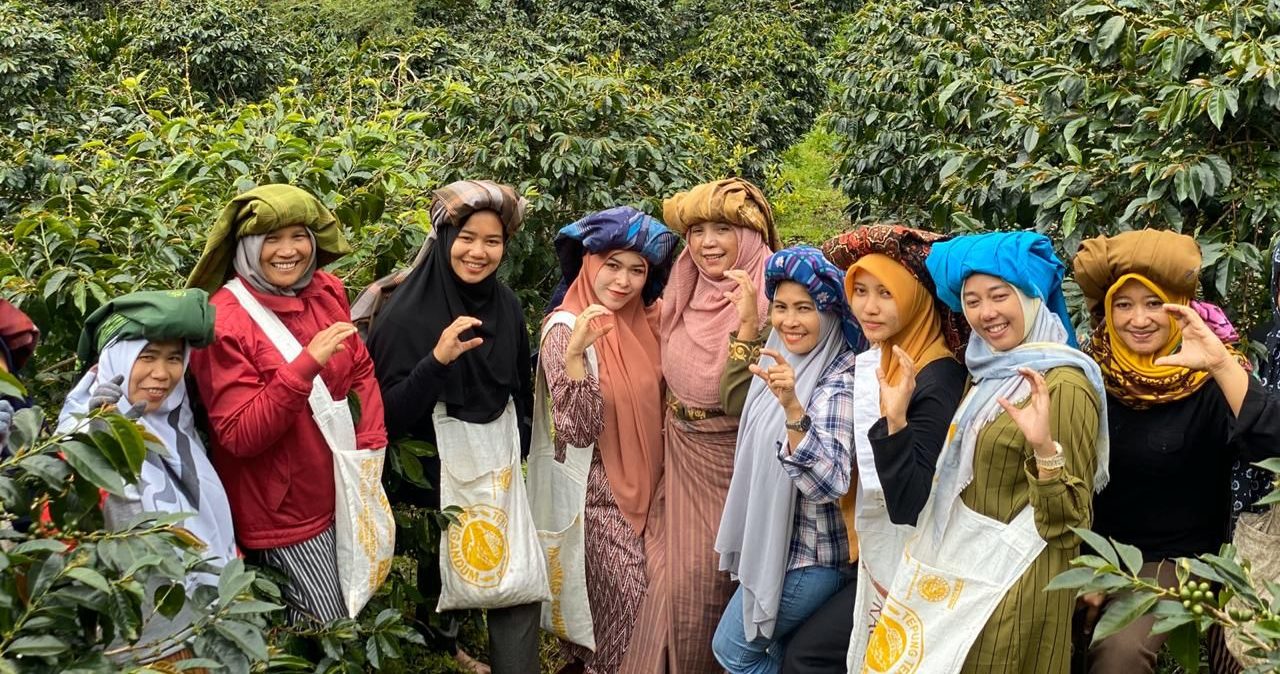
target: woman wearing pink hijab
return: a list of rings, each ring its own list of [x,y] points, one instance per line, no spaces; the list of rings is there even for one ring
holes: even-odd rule
[[[762,344],[735,340],[738,329],[754,338],[760,328],[756,316],[767,316],[765,296],[758,295],[750,326],[745,326],[733,301],[746,288],[762,288],[766,260],[779,244],[770,206],[759,188],[737,177],[700,185],[664,201],[664,224],[684,238],[687,246],[676,260],[663,296],[660,327],[662,368],[667,387],[664,431],[665,461],[663,483],[650,513],[650,525],[663,532],[646,551],[651,582],[622,671],[627,672],[702,673],[720,671],[710,642],[734,587],[726,574],[719,571],[714,545],[732,473],[739,418],[725,414],[726,404],[721,395],[721,376],[728,358],[754,361]]]

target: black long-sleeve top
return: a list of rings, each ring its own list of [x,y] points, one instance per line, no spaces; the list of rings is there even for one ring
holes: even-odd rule
[[[953,358],[942,358],[929,363],[917,373],[916,386],[908,406],[906,426],[893,435],[888,434],[887,420],[882,417],[871,428],[868,433],[890,520],[896,524],[914,525],[929,496],[938,457],[944,445],[952,418],[964,394],[968,375],[967,369]]]
[[[1280,455],[1280,402],[1252,377],[1238,417],[1234,416],[1219,386],[1211,380],[1195,393],[1183,399],[1136,410],[1108,394],[1110,445],[1110,483],[1095,499],[1095,532],[1138,547],[1147,561],[1215,552],[1229,539],[1231,498],[1230,471],[1236,458],[1251,462]]]
[[[436,437],[432,416],[433,409],[447,386],[449,366],[442,364],[434,358],[433,349],[428,349],[420,361],[405,377],[379,376],[379,383],[383,399],[388,438],[392,441],[405,438],[426,442],[435,445]],[[530,443],[533,402],[533,386],[532,363],[527,328],[523,324],[511,327],[519,331],[516,362],[519,390],[511,392],[516,411],[521,443],[522,456],[527,455]],[[397,494],[397,499],[431,506],[438,498],[438,489],[429,494]],[[423,465],[426,479],[434,485],[438,485],[439,460],[433,457]],[[416,335],[404,335],[402,339],[416,339]],[[520,306],[513,293],[509,298]],[[378,353],[371,353],[376,363],[378,359]],[[523,315],[522,308],[516,315]]]
[[[416,367],[404,378],[380,381],[384,403],[388,436],[394,439],[406,437],[433,443],[435,439],[432,412],[446,385],[449,365],[443,365],[435,359],[432,351],[428,351]],[[519,326],[517,362],[519,369],[519,390],[512,393],[518,417],[523,454],[527,454],[531,430],[533,391],[532,368],[528,336],[524,326]]]

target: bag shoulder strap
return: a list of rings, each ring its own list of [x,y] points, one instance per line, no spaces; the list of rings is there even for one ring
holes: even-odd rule
[[[544,369],[540,364],[535,374],[534,409],[533,430],[536,448],[531,448],[531,453],[536,449],[554,454],[555,446],[553,435],[554,425],[552,417],[552,403]],[[572,329],[577,316],[567,311],[556,311],[550,315],[544,323],[540,336],[540,343],[555,325],[564,325]],[[567,447],[566,463],[575,465],[585,471],[589,465],[594,448],[577,448],[584,451],[574,451]],[[594,347],[589,347],[586,352],[589,370],[598,376],[598,364]],[[545,438],[546,443],[537,443],[538,438]]]
[[[227,288],[282,355],[290,363],[302,353],[303,347],[284,325],[276,314],[265,307],[246,289],[238,277],[224,284]],[[309,401],[314,412],[319,412],[326,407],[333,405],[335,401],[318,374],[313,380]]]

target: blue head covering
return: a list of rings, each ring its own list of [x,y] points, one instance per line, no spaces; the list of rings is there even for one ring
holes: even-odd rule
[[[555,237],[554,244],[561,268],[562,278],[554,291],[546,313],[560,305],[568,289],[580,272],[584,256],[589,253],[623,250],[639,253],[650,265],[642,296],[645,305],[651,305],[662,293],[669,275],[679,237],[658,220],[630,206],[619,206],[591,214],[562,228]]]
[[[983,274],[999,277],[1017,288],[1029,297],[1038,298],[1061,320],[1067,334],[1067,344],[1079,348],[1062,289],[1065,267],[1054,251],[1051,241],[1044,235],[1033,232],[997,232],[962,236],[946,241],[934,243],[926,261],[926,266],[936,285],[938,298],[954,311],[964,311],[960,297],[964,281],[972,274]]]
[[[867,344],[860,327],[853,315],[844,294],[844,273],[826,258],[819,249],[809,246],[795,246],[776,252],[768,258],[765,270],[765,291],[768,298],[773,299],[778,283],[785,281],[793,281],[805,286],[820,311],[833,313],[840,321],[845,341],[855,351],[860,352],[866,349]]]

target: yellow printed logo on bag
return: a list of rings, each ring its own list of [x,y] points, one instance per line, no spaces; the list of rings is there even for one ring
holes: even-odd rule
[[[964,587],[963,579],[955,579],[953,583],[938,575],[925,575],[917,579],[915,586],[916,593],[922,598],[932,603],[947,601],[949,610],[954,608]]]
[[[505,533],[508,520],[506,513],[500,509],[485,505],[476,505],[465,510],[459,517],[459,522],[450,526],[448,532],[449,557],[456,573],[466,582],[479,587],[494,587],[500,582],[506,571],[508,560],[508,547]]]
[[[884,605],[878,622],[869,639],[863,673],[878,673],[911,674],[917,671],[924,653],[923,626],[917,614],[909,608],[889,598]]]
[[[548,546],[546,550],[550,589],[552,597],[552,614],[551,619],[553,631],[560,636],[568,633],[562,609],[561,594],[563,588],[564,572],[560,557],[560,546]]]

